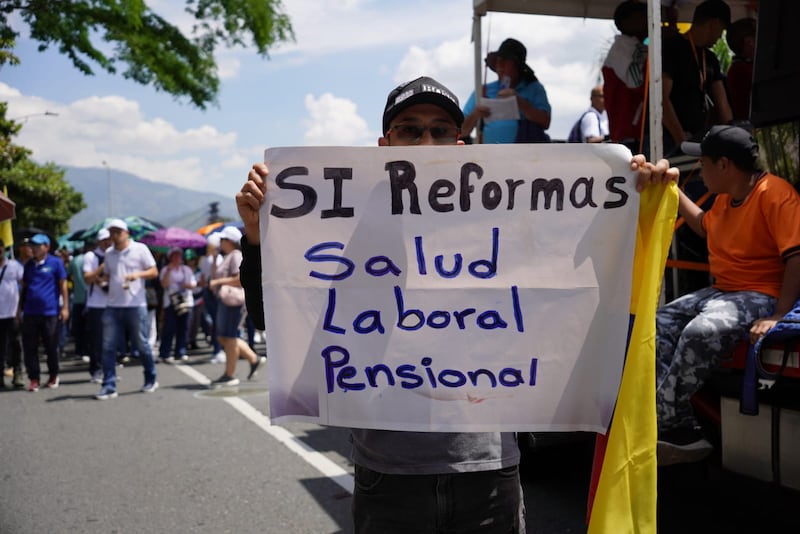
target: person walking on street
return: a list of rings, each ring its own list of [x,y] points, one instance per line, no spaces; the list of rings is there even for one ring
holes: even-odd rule
[[[22,334],[24,358],[29,380],[28,391],[34,392],[40,389],[40,369],[38,351],[39,340],[43,342],[47,358],[49,376],[46,388],[55,388],[59,387],[59,358],[58,345],[61,325],[69,319],[69,299],[67,285],[67,274],[63,261],[58,257],[49,253],[50,241],[49,236],[39,233],[31,238],[33,257],[25,263],[18,315],[22,320]]]
[[[97,242],[95,248],[85,254],[83,265],[84,280],[87,286],[86,320],[89,342],[89,370],[91,383],[102,383],[103,374],[102,369],[103,332],[103,315],[107,304],[108,292],[108,282],[107,277],[101,276],[101,266],[104,262],[106,249],[112,244],[108,229],[104,228],[97,232]]]
[[[70,334],[74,342],[74,354],[78,359],[89,357],[89,344],[88,327],[86,321],[87,315],[85,311],[87,298],[87,288],[83,274],[83,266],[87,248],[82,248],[76,252],[67,265],[68,280],[71,287],[71,295]]]
[[[212,356],[209,360],[210,363],[225,363],[225,354],[219,341],[216,334],[216,317],[218,305],[217,297],[209,286],[215,271],[222,265],[223,258],[219,251],[220,243],[220,233],[216,232],[208,236],[208,242],[206,252],[201,261],[200,266],[200,276],[199,285],[203,287],[203,297],[207,323],[208,339],[212,349]]]
[[[5,389],[5,377],[3,372],[7,363],[14,371],[13,383],[15,387],[21,385],[19,373],[21,365],[19,351],[15,350],[14,346],[18,332],[17,312],[20,294],[20,284],[22,280],[24,271],[22,265],[17,262],[6,257],[5,252],[5,243],[0,238],[0,389]]]
[[[103,377],[102,389],[94,396],[100,401],[117,397],[116,380],[116,350],[127,337],[140,356],[144,370],[144,384],[140,391],[151,394],[158,388],[156,369],[151,348],[147,340],[147,311],[144,281],[158,276],[156,261],[147,246],[130,238],[127,224],[122,219],[114,219],[107,225],[113,245],[106,250],[105,259],[100,268],[101,274],[107,276],[109,285],[107,306],[103,315],[103,348],[102,355]]]
[[[257,372],[266,362],[266,357],[258,357],[248,344],[239,335],[242,316],[243,303],[236,305],[227,304],[219,297],[217,304],[216,334],[226,354],[226,366],[225,373],[219,378],[212,382],[212,386],[233,386],[239,384],[239,379],[234,376],[238,360],[243,356],[250,364],[250,371],[248,375],[248,380],[253,379]],[[219,295],[224,286],[242,287],[239,280],[239,269],[242,259],[240,248],[241,232],[234,227],[230,226],[223,229],[220,233],[220,248],[225,255],[222,264],[214,272],[214,277],[210,282],[210,288]]]

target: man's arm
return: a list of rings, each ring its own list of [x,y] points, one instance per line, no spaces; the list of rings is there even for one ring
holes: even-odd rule
[[[800,297],[800,253],[792,256],[786,260],[784,275],[780,295],[776,303],[774,312],[771,316],[759,319],[754,322],[750,330],[750,339],[751,343],[755,343],[759,338],[763,336],[785,315],[791,310],[794,304]]]
[[[715,104],[717,121],[718,124],[729,124],[733,118],[732,110],[729,102],[724,84],[721,80],[715,80],[711,86],[711,96]]]
[[[536,107],[526,99],[514,91],[517,98],[518,107],[525,118],[530,121],[540,125],[545,129],[550,128],[551,116],[550,112]],[[504,89],[498,93],[498,96],[506,96],[502,93],[506,91],[513,91],[513,89]]]
[[[61,295],[62,301],[62,305],[60,313],[60,318],[62,322],[66,323],[69,318],[69,297],[67,279],[63,277],[59,282],[59,287]]]
[[[702,238],[706,238],[706,233],[702,225],[702,220],[705,213],[700,207],[681,190],[679,190],[679,213],[684,219],[688,225],[696,234]]]
[[[663,116],[662,120],[664,128],[666,128],[675,143],[679,144],[687,139],[688,137],[679,120],[670,99],[670,95],[673,87],[673,79],[665,73],[662,78],[662,90]]]
[[[253,165],[248,174],[248,179],[236,195],[237,209],[245,227],[244,235],[241,240],[242,260],[240,266],[239,281],[245,292],[245,303],[248,314],[252,320],[257,330],[265,330],[264,317],[263,290],[261,276],[260,219],[260,209],[266,198],[266,178],[270,172],[267,165],[262,163],[258,163]]]

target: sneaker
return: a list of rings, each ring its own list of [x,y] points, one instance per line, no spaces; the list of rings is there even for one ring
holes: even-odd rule
[[[20,389],[25,387],[24,381],[21,373],[18,372],[13,374],[12,385],[16,388]]]
[[[48,381],[45,387],[50,389],[54,389],[58,388],[60,384],[60,380],[58,376],[51,376]]]
[[[221,377],[211,382],[210,386],[214,387],[235,386],[239,384],[240,382],[238,378],[233,377],[223,374]]]
[[[37,379],[31,379],[29,385],[27,389],[27,391],[31,392],[35,392],[39,391],[39,385],[40,387],[39,380]]]
[[[680,427],[673,429],[659,432],[657,444],[657,460],[659,466],[663,466],[701,461],[707,457],[713,450],[711,443],[705,439],[699,427]]]
[[[102,371],[95,371],[91,376],[90,381],[91,383],[95,383],[97,384],[102,383],[103,379],[103,375]]]
[[[173,356],[169,356],[165,358],[162,358],[162,362],[168,364],[173,364],[175,363],[175,359]]]
[[[222,363],[226,363],[226,356],[224,351],[220,350],[211,358],[209,359],[209,363],[213,363],[217,364]]]
[[[115,398],[119,397],[117,391],[110,387],[105,386],[94,396],[98,400],[106,400]]]
[[[181,361],[187,361],[189,359],[188,355],[184,354],[179,357],[180,362]]]
[[[250,372],[248,376],[248,380],[253,379],[256,375],[258,371],[266,362],[267,358],[263,356],[257,358],[256,362],[250,364]]]
[[[157,390],[159,386],[158,382],[154,382],[150,383],[146,383],[141,389],[141,392],[146,393],[152,393],[156,390]]]

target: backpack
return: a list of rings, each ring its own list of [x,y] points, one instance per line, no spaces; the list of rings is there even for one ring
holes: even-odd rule
[[[581,124],[584,117],[589,113],[593,113],[596,115],[599,125],[601,120],[600,115],[593,109],[585,111],[572,127],[568,135],[566,142],[571,143],[580,143],[584,142],[582,138]]]

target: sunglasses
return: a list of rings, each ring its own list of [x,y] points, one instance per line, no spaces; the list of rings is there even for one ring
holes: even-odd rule
[[[452,126],[429,126],[427,127],[414,124],[401,124],[390,127],[388,134],[394,132],[398,140],[411,144],[419,144],[425,132],[428,131],[435,144],[454,144],[458,139],[460,132],[459,128]]]

